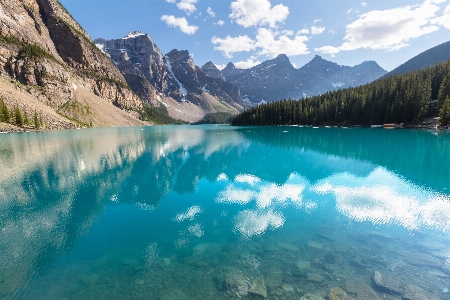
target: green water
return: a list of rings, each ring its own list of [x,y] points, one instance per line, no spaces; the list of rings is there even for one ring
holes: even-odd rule
[[[298,127],[240,128],[225,126],[167,126],[163,127],[114,128],[0,135],[0,299],[207,299],[325,299],[337,291],[355,299],[450,299],[450,133],[420,130],[351,129]]]

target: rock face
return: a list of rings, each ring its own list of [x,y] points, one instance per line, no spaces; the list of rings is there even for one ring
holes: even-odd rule
[[[110,59],[95,46],[89,36],[57,0],[1,0],[0,5],[0,68],[0,75],[18,81],[34,91],[41,91],[34,96],[41,102],[57,110],[70,100],[75,86],[82,86],[92,93],[122,109],[129,110],[141,110],[142,102],[129,88],[123,76]]]
[[[218,78],[224,80],[225,80],[225,78],[217,67],[210,61],[201,67],[201,70],[208,76],[214,78]]]
[[[157,92],[162,93],[179,101],[183,96],[180,91],[180,87],[167,65],[166,59],[156,44],[154,44],[149,35],[138,31],[131,32],[125,37],[121,39],[106,40],[104,39],[97,39],[94,41],[97,46],[108,54],[115,63],[133,89],[144,101],[149,102],[157,97]]]
[[[266,61],[256,66],[249,69],[238,69],[230,62],[221,72],[227,81],[235,85],[240,87],[244,101],[254,103],[274,101],[290,98],[296,99],[316,95],[337,89],[360,85],[374,81],[387,73],[375,62],[369,61],[353,67],[344,66],[340,66],[335,63],[322,59],[320,56],[316,56],[307,64],[299,69],[295,69],[286,55],[282,54],[274,59]]]
[[[171,66],[171,70],[177,79],[182,85],[185,90],[187,100],[196,103],[201,101],[201,95],[206,92],[230,104],[236,103],[239,104],[242,102],[239,88],[219,78],[208,77],[201,69],[195,65],[187,50],[181,51],[174,49],[166,55]]]

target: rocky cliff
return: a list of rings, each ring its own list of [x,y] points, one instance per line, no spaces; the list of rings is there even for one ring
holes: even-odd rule
[[[75,122],[70,110],[63,110],[65,106],[72,105],[78,86],[90,93],[88,98],[93,98],[99,97],[105,101],[105,105],[113,105],[123,110],[130,111],[136,111],[142,109],[142,101],[131,90],[126,83],[125,79],[107,55],[101,52],[94,44],[88,35],[57,0],[0,0],[0,76],[4,78],[2,84],[8,84],[8,80],[13,80],[18,88],[30,94],[41,103],[59,113],[60,123],[64,127],[74,127],[81,124],[90,122],[94,125],[101,125],[89,115],[89,110]],[[32,112],[27,104],[6,95],[4,100],[7,105],[17,106],[31,116]],[[34,106],[35,110],[42,111],[45,120],[45,110]],[[75,104],[88,107],[89,103]],[[54,122],[47,126],[51,129]],[[136,118],[135,123],[140,123]]]
[[[341,66],[329,61],[323,59],[319,56],[315,56],[312,60],[300,69],[295,69],[287,56],[282,54],[274,59],[266,61],[256,66],[249,69],[238,69],[230,62],[221,72],[227,81],[240,87],[244,101],[252,103],[257,103],[281,100],[289,98],[298,99],[307,96],[317,95],[332,90],[348,87],[361,85],[375,80],[382,76],[387,72],[374,62],[365,62],[354,67]]]
[[[218,111],[237,112],[242,101],[239,88],[221,78],[214,78],[206,75],[194,62],[187,51],[173,50],[164,56],[159,48],[151,39],[149,35],[139,31],[130,33],[122,39],[106,40],[101,38],[94,41],[98,48],[106,53],[115,63],[131,88],[146,102],[154,106],[165,105],[169,107],[174,105],[170,100],[165,101],[164,97],[176,100],[179,106],[183,103],[183,107],[176,108],[172,112],[173,117],[184,118],[178,113],[188,110],[197,111],[197,108],[186,107],[185,103],[190,103],[204,111],[197,118],[197,119],[208,113],[216,111],[212,106],[217,107],[210,101],[219,101],[229,105],[218,109]]]

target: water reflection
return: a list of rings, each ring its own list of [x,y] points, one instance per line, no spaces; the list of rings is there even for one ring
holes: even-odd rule
[[[80,273],[99,268],[105,272],[121,272],[125,267],[132,275],[125,282],[142,282],[140,267],[151,271],[185,267],[188,275],[194,268],[219,267],[221,259],[234,266],[237,255],[249,273],[223,271],[223,276],[237,283],[229,290],[250,292],[253,278],[261,276],[260,269],[266,267],[270,269],[269,283],[282,267],[270,266],[263,254],[283,250],[297,253],[309,248],[322,254],[325,243],[330,247],[337,241],[330,228],[344,228],[350,224],[368,224],[403,228],[415,234],[431,229],[446,233],[450,230],[450,201],[447,189],[450,166],[447,159],[450,149],[449,136],[419,132],[290,128],[264,128],[238,129],[227,127],[157,127],[144,129],[128,128],[84,130],[49,133],[1,135],[0,141],[0,298],[23,298],[37,291],[44,292],[39,286],[49,275],[69,280],[74,275],[67,269],[81,263]],[[312,254],[301,259],[311,268],[316,265]],[[296,234],[301,230],[310,240],[303,246]],[[414,150],[398,155],[407,144],[415,144]],[[338,250],[332,249],[333,254],[319,258],[334,261]],[[98,274],[85,280],[99,283]],[[277,245],[264,249],[257,243]],[[386,147],[373,148],[373,140]],[[243,284],[238,278],[248,279],[251,285]],[[449,256],[440,250],[441,258],[447,260]],[[55,291],[56,298],[68,292]],[[171,277],[181,276],[172,269]],[[349,241],[339,232],[339,239]],[[249,245],[241,244],[241,236]],[[66,289],[77,289],[75,284]]]

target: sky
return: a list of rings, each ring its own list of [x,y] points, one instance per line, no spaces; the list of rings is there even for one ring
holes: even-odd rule
[[[59,0],[93,39],[97,38],[116,39],[126,36],[129,32],[138,30],[148,33],[164,54],[174,49],[189,51],[197,66],[201,66],[210,60],[222,69],[229,61],[241,68],[247,68],[285,53],[296,68],[302,67],[316,55],[340,65],[354,66],[365,61],[374,60],[383,68],[390,71],[423,51],[450,40],[450,0],[394,0],[390,1],[366,0],[181,0]]]

